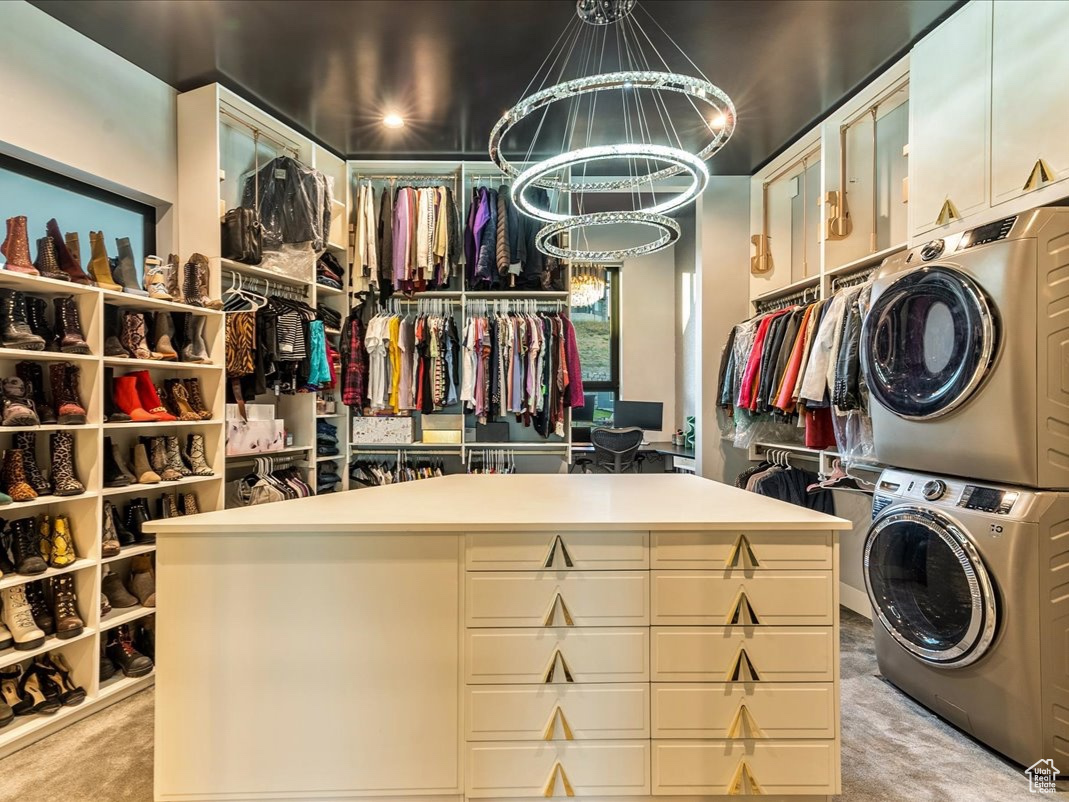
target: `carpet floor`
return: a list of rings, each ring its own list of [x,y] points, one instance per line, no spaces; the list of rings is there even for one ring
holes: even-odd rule
[[[925,710],[879,677],[873,647],[870,621],[844,608],[842,612],[841,653],[843,802],[997,802],[1043,798],[1029,793],[1027,781],[1021,770]],[[16,802],[152,802],[153,716],[153,690],[148,690],[122,701],[0,761],[0,800]],[[1069,785],[1057,796],[1063,799]]]

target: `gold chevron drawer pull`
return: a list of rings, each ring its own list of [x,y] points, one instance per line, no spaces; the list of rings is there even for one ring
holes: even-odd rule
[[[572,787],[564,771],[562,764],[559,760],[555,762],[546,784],[543,794],[547,798],[555,796],[556,781],[559,776],[566,796],[571,797],[575,795]]]
[[[1051,182],[1054,178],[1054,173],[1046,162],[1040,158],[1036,162],[1023,187],[1023,191],[1031,191],[1046,183]]]
[[[560,535],[556,535],[554,539],[544,564],[545,569],[552,568],[554,564],[557,547],[560,546],[561,554],[565,562],[565,565],[568,569],[574,567],[572,559]]]
[[[728,676],[729,681],[739,682],[760,681],[759,675],[744,648],[740,648],[739,653]]]
[[[549,684],[553,683],[557,664],[559,660],[566,682],[570,683],[574,682],[573,677],[559,648],[557,648],[554,653],[552,660],[544,679],[544,684]]]
[[[953,202],[947,197],[937,217],[937,225],[946,225],[953,220],[960,219],[960,214]]]
[[[728,555],[726,562],[726,566],[730,568],[741,567],[748,567],[755,568],[761,566],[745,534],[740,534]]]
[[[733,607],[727,618],[728,625],[757,625],[760,623],[755,611],[744,591],[740,590],[739,594]]]
[[[763,733],[756,723],[755,719],[745,703],[741,703],[729,727],[728,734],[728,738],[760,738],[764,737]]]
[[[739,762],[728,789],[728,795],[763,795],[764,793],[747,763],[744,759]]]
[[[564,738],[569,741],[574,740],[574,735],[567,721],[559,704],[558,704],[551,715],[543,734],[543,739],[547,741],[553,741],[556,729],[556,725],[559,720]]]
[[[544,622],[544,626],[554,626],[557,610],[559,609],[566,626],[571,627],[575,625],[571,614],[566,605],[560,592],[558,591],[555,596]]]

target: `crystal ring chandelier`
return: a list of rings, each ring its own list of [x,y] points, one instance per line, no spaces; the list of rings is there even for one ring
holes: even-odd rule
[[[535,240],[536,247],[543,253],[580,263],[600,262],[637,257],[653,253],[671,245],[679,238],[681,231],[679,224],[670,217],[656,214],[625,212],[602,212],[570,217],[564,220],[548,224],[541,229]],[[573,238],[575,230],[605,226],[618,226],[624,224],[653,229],[659,233],[657,238],[636,246],[602,249],[565,248],[555,244],[554,240],[560,235],[569,234]]]

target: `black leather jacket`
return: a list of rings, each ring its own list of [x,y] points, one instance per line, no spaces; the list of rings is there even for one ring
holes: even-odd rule
[[[833,394],[833,403],[841,412],[861,409],[860,370],[859,347],[862,318],[859,302],[860,292],[855,292],[847,301],[836,364]]]
[[[242,196],[242,207],[257,209],[257,193],[259,218],[263,227],[263,246],[277,250],[281,244],[311,242],[315,251],[322,248],[330,227],[330,201],[324,176],[287,156],[279,156],[261,167],[256,177],[250,176],[246,179]]]

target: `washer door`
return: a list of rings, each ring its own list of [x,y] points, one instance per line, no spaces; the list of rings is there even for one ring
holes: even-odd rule
[[[870,390],[878,402],[890,412],[907,419],[928,419],[947,414],[965,402],[980,386],[992,365],[998,342],[996,315],[983,290],[967,275],[951,267],[935,265],[911,271],[892,283],[876,300],[865,319],[861,341],[861,361]]]
[[[865,580],[871,603],[884,627],[906,649],[923,661],[939,666],[960,667],[978,660],[988,649],[996,633],[997,611],[993,585],[978,553],[960,526],[941,514],[914,507],[896,507],[877,518],[870,527],[865,546]]]

